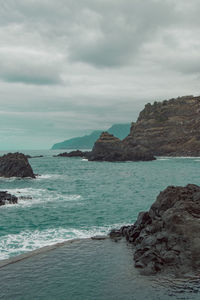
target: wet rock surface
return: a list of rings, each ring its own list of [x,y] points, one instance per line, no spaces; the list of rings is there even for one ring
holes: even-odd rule
[[[112,162],[119,161],[146,161],[153,160],[155,159],[152,154],[143,147],[138,146],[134,147],[130,146],[122,141],[111,134],[107,132],[103,132],[100,137],[95,143],[93,148],[91,152],[85,155],[90,161],[108,161]]]
[[[135,251],[134,255],[135,267],[139,268],[143,274],[154,274],[161,271],[172,272],[178,275],[182,275],[188,273],[197,273],[200,269],[200,186],[190,184],[185,187],[178,187],[170,186],[160,193],[148,212],[143,212],[139,213],[137,220],[134,225],[124,226],[119,229],[115,229],[110,232],[110,237],[114,239],[124,236],[128,241],[134,245]]]
[[[26,155],[16,152],[18,153],[9,153],[0,157],[0,176],[3,177],[22,177],[20,178],[28,177],[35,178],[35,174],[33,172],[32,168],[29,163],[27,158]]]
[[[6,192],[8,191],[0,191],[0,206],[7,204],[16,204],[18,202],[18,198],[15,196],[8,193]]]

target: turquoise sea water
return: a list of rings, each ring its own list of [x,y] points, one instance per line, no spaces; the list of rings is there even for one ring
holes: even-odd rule
[[[57,151],[24,151],[25,154],[36,155],[43,154],[43,158],[33,158],[29,160],[35,173],[39,174],[36,179],[10,179],[0,178],[0,190],[5,190],[18,196],[31,196],[33,199],[23,199],[16,205],[8,205],[0,207],[0,259],[4,259],[48,245],[76,238],[85,238],[100,234],[107,234],[111,228],[135,222],[138,212],[149,209],[159,192],[169,185],[185,185],[189,183],[200,184],[200,158],[163,158],[150,162],[128,162],[124,163],[92,162],[79,158],[52,157]]]

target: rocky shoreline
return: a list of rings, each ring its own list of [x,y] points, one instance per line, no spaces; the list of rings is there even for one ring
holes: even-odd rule
[[[115,239],[123,237],[134,246],[135,251],[134,255],[135,267],[140,269],[141,273],[146,275],[153,274],[160,272],[169,272],[180,275],[198,272],[200,268],[200,186],[189,184],[185,187],[178,187],[170,186],[160,193],[148,212],[143,212],[139,213],[137,220],[133,225],[128,226],[124,226],[119,229],[115,229],[110,232],[110,238]]]

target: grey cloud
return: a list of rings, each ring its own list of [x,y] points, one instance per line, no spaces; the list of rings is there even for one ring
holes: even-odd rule
[[[0,78],[5,81],[12,82],[20,82],[28,84],[45,85],[57,84],[61,82],[60,72],[62,68],[61,63],[61,58],[52,56],[47,53],[43,53],[39,51],[33,51],[28,49],[18,48],[17,47],[13,50],[12,48],[0,48]]]
[[[50,147],[53,142],[83,134],[94,129],[105,129],[113,123],[134,121],[146,102],[161,100],[186,94],[199,94],[200,41],[199,43],[200,27],[199,15],[200,5],[198,0],[96,0],[17,0],[0,0],[1,7],[0,14],[0,104],[1,113],[0,118],[0,140],[4,147],[12,144],[33,147]]]

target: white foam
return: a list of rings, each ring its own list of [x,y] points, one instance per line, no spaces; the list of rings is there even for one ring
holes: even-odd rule
[[[41,174],[43,175],[38,175],[37,174],[36,179],[57,179],[63,177],[62,175],[58,174]]]
[[[166,161],[170,159],[167,158],[160,158],[156,160],[160,161]]]
[[[166,159],[170,160],[177,159],[194,159],[192,160],[196,159],[200,159],[200,157],[188,156],[165,156],[167,157],[163,156],[159,156],[155,158],[157,158],[157,160]]]
[[[103,235],[108,234],[110,229],[116,227],[116,224],[110,225],[103,227],[93,227],[88,230],[86,229],[76,229],[72,228],[64,229],[66,228],[49,229],[41,231],[37,230],[33,231],[24,231],[17,234],[11,234],[4,236],[0,238],[0,260],[9,258],[9,257],[17,255],[33,250],[46,246],[78,238],[89,238],[96,235]],[[117,224],[119,228],[122,225]]]
[[[20,188],[22,189],[6,189],[8,193],[10,193],[18,197],[18,203],[13,205],[8,204],[2,207],[3,208],[15,209],[19,207],[29,207],[35,205],[40,205],[44,204],[48,202],[52,202],[65,201],[63,202],[70,201],[76,201],[81,200],[83,199],[81,195],[71,194],[73,195],[65,195],[58,193],[55,191],[49,191],[45,189],[24,188]],[[27,199],[25,198],[20,199],[21,195],[23,197],[27,197]],[[30,196],[33,199],[29,199]]]
[[[88,159],[84,158],[83,157],[82,161],[88,161]]]

